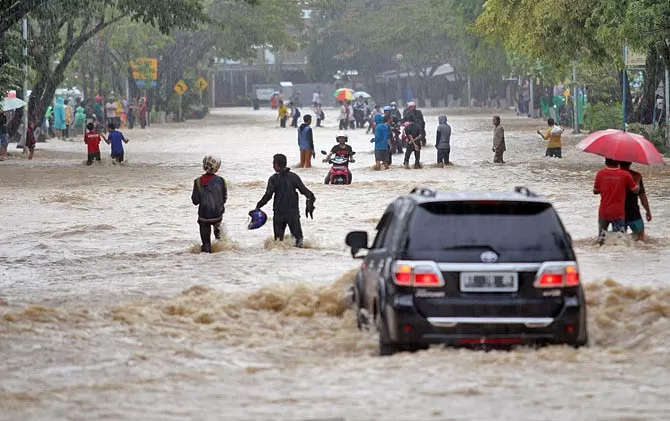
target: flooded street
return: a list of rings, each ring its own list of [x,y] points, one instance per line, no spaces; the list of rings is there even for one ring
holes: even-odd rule
[[[397,154],[389,171],[374,172],[371,138],[362,130],[350,131],[350,144],[357,153],[351,186],[325,186],[322,181],[329,168],[318,159],[313,168],[295,170],[317,197],[314,221],[302,218],[306,249],[273,243],[271,224],[253,232],[246,229],[247,214],[261,197],[272,171],[272,154],[285,152],[291,165],[299,161],[295,129],[279,129],[270,110],[218,109],[203,121],[151,126],[149,130],[127,131],[126,164],[113,166],[103,143],[103,164],[86,167],[84,143],[55,140],[38,145],[34,162],[16,156],[0,164],[0,420],[303,420],[312,418],[352,420],[410,419],[461,420],[667,420],[670,413],[670,289],[670,170],[635,166],[643,175],[654,218],[648,225],[649,242],[639,244],[613,237],[602,248],[596,246],[598,197],[592,194],[593,179],[604,160],[575,150],[579,138],[565,133],[563,160],[544,158],[545,144],[534,131],[547,123],[503,114],[508,149],[505,165],[492,165],[490,114],[448,116],[453,129],[451,155],[454,165],[444,169],[434,167],[437,112],[426,110],[429,145],[421,152],[425,170],[403,170]],[[510,190],[520,185],[551,198],[574,241],[589,305],[590,348],[576,350],[564,347],[489,353],[438,349],[384,358],[374,356],[376,340],[372,334],[356,330],[354,317],[341,300],[357,265],[343,244],[346,233],[357,228],[372,232],[387,203],[423,183],[445,190]],[[215,244],[215,254],[200,254],[196,208],[189,203],[193,179],[202,173],[201,158],[208,153],[219,155],[230,192],[224,220],[228,238]],[[315,128],[315,148],[329,150],[335,142],[335,110],[327,110],[327,128]]]

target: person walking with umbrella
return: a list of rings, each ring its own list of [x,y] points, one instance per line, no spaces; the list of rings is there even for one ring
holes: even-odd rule
[[[626,227],[625,220],[625,207],[627,190],[637,194],[639,191],[639,187],[635,182],[632,175],[630,173],[619,168],[619,162],[610,158],[606,158],[605,163],[605,168],[601,169],[596,175],[593,188],[593,193],[600,196],[600,202],[598,214],[598,223],[599,231],[598,242],[601,246],[604,244],[606,233],[610,225],[615,232],[625,232]]]

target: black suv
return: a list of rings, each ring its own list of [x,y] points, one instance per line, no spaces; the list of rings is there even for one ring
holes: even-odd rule
[[[586,305],[578,268],[570,237],[550,202],[519,186],[513,192],[487,193],[438,192],[431,187],[420,187],[397,199],[388,206],[376,228],[377,234],[372,246],[368,246],[368,234],[363,231],[350,232],[345,240],[355,258],[360,249],[370,249],[353,284],[353,296],[359,328],[375,325],[379,333],[379,353],[384,355],[427,348],[432,344],[485,348],[521,345],[567,344],[577,347],[587,345]]]

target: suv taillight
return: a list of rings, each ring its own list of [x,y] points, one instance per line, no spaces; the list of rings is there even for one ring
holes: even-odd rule
[[[393,269],[393,280],[396,285],[410,287],[440,287],[444,285],[444,281],[437,265],[433,262],[395,261]]]
[[[547,263],[542,266],[537,273],[534,285],[537,288],[551,288],[574,287],[580,284],[579,270],[575,262],[567,262],[565,263]]]

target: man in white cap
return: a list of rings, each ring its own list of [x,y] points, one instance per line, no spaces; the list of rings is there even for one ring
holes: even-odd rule
[[[413,115],[414,117],[414,121],[421,129],[422,140],[421,141],[421,146],[425,146],[426,144],[425,121],[422,112],[416,108],[416,102],[409,102],[407,108],[403,112],[403,122],[408,122],[409,120],[408,116]]]

